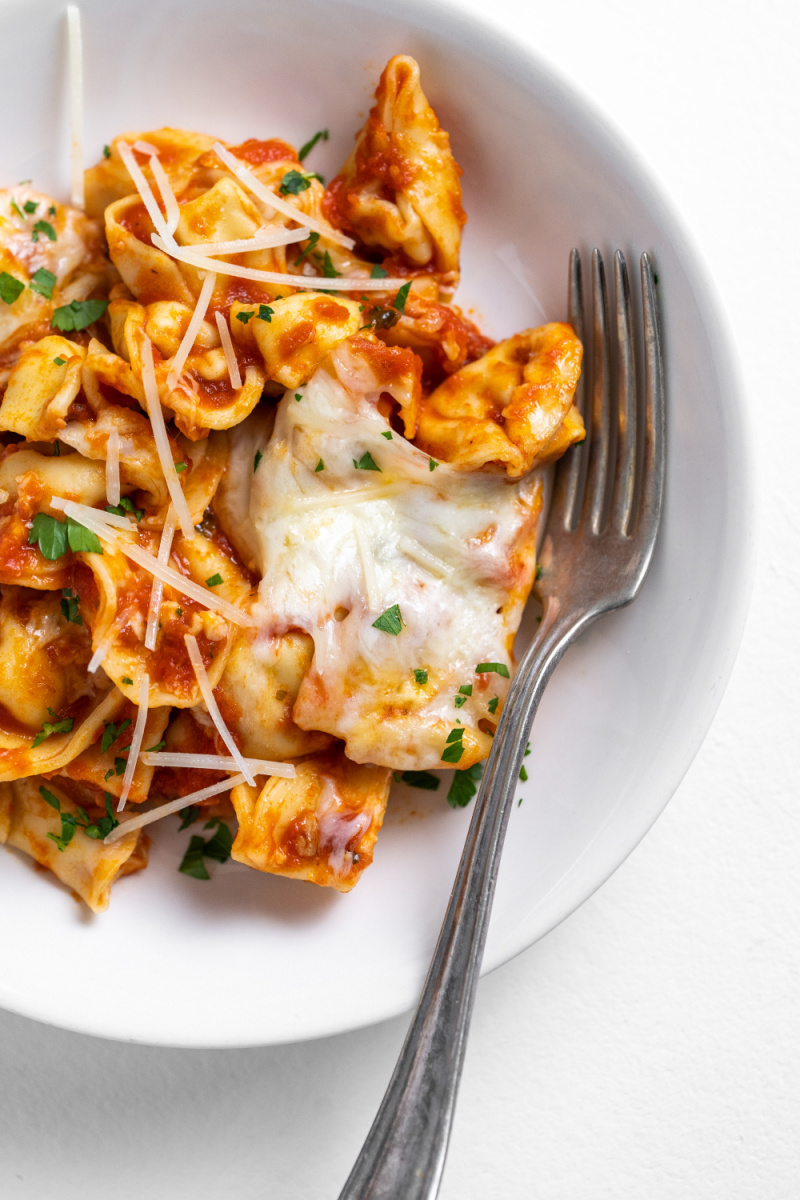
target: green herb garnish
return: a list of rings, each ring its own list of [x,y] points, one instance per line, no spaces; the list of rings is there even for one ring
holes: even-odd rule
[[[372,623],[372,627],[396,636],[400,633],[404,624],[399,607],[396,603],[386,610]]]
[[[388,440],[393,440],[393,435],[391,431],[382,431],[381,436]]]
[[[218,572],[209,577],[205,582],[208,587],[214,587],[219,585],[223,583],[223,577]]]
[[[175,463],[175,469],[176,473],[181,473],[187,470],[187,464],[184,462]]]
[[[271,319],[274,314],[274,310],[269,305],[261,304],[257,315],[259,319],[263,320],[270,324]]]
[[[463,770],[456,771],[450,786],[447,797],[448,803],[455,808],[465,807],[472,799],[476,793],[478,784],[482,776],[484,767],[484,763],[477,763],[472,766]]]
[[[236,314],[236,319],[242,323],[246,325],[256,314],[250,311],[241,311]]]
[[[74,724],[74,719],[70,717],[62,719],[58,718],[53,722],[43,722],[42,728],[36,735],[32,744],[32,748],[36,748],[54,733],[68,733],[72,731]],[[48,707],[48,711],[51,716],[57,717],[53,710]]]
[[[31,239],[34,243],[38,242],[40,234],[44,234],[51,242],[55,242],[58,238],[52,225],[47,221],[43,220],[39,220],[34,225]]]
[[[109,145],[105,144],[103,147],[103,154],[104,158],[109,159],[111,156],[111,150]]]
[[[475,667],[476,673],[496,673],[506,678],[510,677],[508,668],[505,664],[498,662],[482,662]]]
[[[117,506],[106,506],[105,511],[115,515],[122,516],[128,513],[134,516],[137,522],[140,522],[144,515],[144,510],[135,508],[129,497],[123,496]]]
[[[527,782],[528,778],[528,774],[525,766],[523,765],[520,770],[519,777],[522,782]]]
[[[0,299],[9,306],[15,302],[25,289],[25,284],[7,272],[3,271],[0,275]]]
[[[369,452],[365,452],[362,456],[360,460],[353,459],[353,464],[356,469],[375,471],[380,472],[381,468],[377,465]]]
[[[323,460],[320,458],[315,468],[315,473],[321,472],[325,469]]]
[[[55,365],[61,366],[66,365],[67,359],[60,356],[57,356],[53,361]]]
[[[405,306],[408,296],[412,281],[409,281],[400,288],[397,293],[392,305],[397,311],[403,314]]]
[[[499,697],[496,696],[489,700],[488,705],[488,710],[493,716],[496,712],[499,700]]]
[[[337,271],[334,267],[328,250],[325,250],[323,258],[323,274],[325,278],[336,278],[341,276],[341,273]]]
[[[30,288],[48,299],[52,299],[53,289],[57,281],[56,275],[45,268],[40,268],[34,274],[31,279]]]
[[[254,459],[253,472],[255,473],[263,457],[263,453],[259,450],[255,453]]]
[[[181,831],[188,827],[196,821],[200,815],[201,810],[199,806],[191,805],[182,811],[181,818],[181,822],[178,830]]]
[[[133,680],[125,675],[122,679],[122,683],[125,685],[132,686],[133,684]]]
[[[166,746],[166,742],[163,739],[157,743],[153,746],[146,749],[146,752],[151,753],[157,753],[163,750]]]
[[[424,771],[409,770],[400,773],[400,780],[414,787],[424,790],[435,791],[440,785],[441,780],[430,772]]]
[[[370,275],[370,278],[375,279],[383,278],[387,277],[388,272],[380,265],[373,265]]]
[[[284,195],[297,195],[303,192],[309,188],[312,180],[321,178],[315,173],[304,173],[293,169],[285,174],[278,189],[279,194]]]
[[[81,301],[73,300],[70,304],[56,308],[51,319],[51,326],[64,332],[81,331],[96,321],[105,313],[109,302],[104,300],[89,300]]]
[[[109,722],[105,725],[101,741],[101,753],[105,754],[122,733],[131,725],[131,719],[127,718],[118,726],[112,722]]]
[[[328,141],[329,137],[329,132],[326,128],[314,134],[313,137],[302,146],[298,154],[298,160],[302,163],[304,159],[316,145],[320,141]]]
[[[428,671],[425,669],[414,669],[414,675],[416,683],[420,685],[425,685],[428,680]]]
[[[72,589],[68,588],[61,591],[62,598],[60,604],[62,614],[68,622],[74,623],[80,626],[83,624],[82,618],[78,610],[79,601],[77,596]]]
[[[295,260],[295,265],[299,264],[302,260],[312,252],[318,243],[320,236],[319,232],[310,232],[306,247]]]

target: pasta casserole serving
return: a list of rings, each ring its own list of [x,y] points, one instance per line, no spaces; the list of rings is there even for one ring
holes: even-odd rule
[[[440,767],[456,768],[448,799],[461,806],[473,797],[513,672],[512,643],[536,574],[536,533],[542,505],[542,470],[585,434],[574,399],[582,345],[567,323],[523,330],[494,345],[454,304],[464,223],[459,168],[410,57],[390,60],[352,153],[328,186],[307,163],[326,130],[298,150],[278,138],[227,144],[205,134],[168,128],[116,137],[85,176],[85,210],[59,203],[24,183],[0,192],[0,839],[46,867],[96,911],[106,908],[113,880],[147,866],[148,826],[167,816],[193,828],[180,871],[207,879],[209,863],[227,861],[348,891],[371,862],[393,776],[435,791]]]

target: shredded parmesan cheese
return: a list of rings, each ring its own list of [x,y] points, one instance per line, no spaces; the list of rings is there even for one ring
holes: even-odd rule
[[[429,552],[411,538],[400,538],[397,544],[399,550],[425,569],[432,575],[442,578],[450,576],[453,572],[453,567]]]
[[[238,768],[251,786],[255,783],[254,775],[238,748],[219,711],[198,646],[196,638],[190,634],[186,634],[184,639],[192,666],[207,710],[224,743],[228,748]]]
[[[66,7],[68,30],[69,56],[71,153],[71,200],[73,207],[83,210],[85,206],[83,165],[84,160],[83,82],[81,18],[79,7],[72,5]]]
[[[224,353],[232,387],[238,390],[243,385],[227,321],[220,312],[215,312],[215,318],[222,346]]]
[[[210,270],[226,275],[281,286],[289,285],[299,289],[331,291],[378,291],[383,292],[397,290],[410,280],[402,277],[374,279],[366,275],[339,276],[332,278],[315,276],[295,275],[284,272],[272,272],[219,261],[196,252],[195,247],[179,247],[158,234],[153,234],[151,238],[154,245],[177,260],[200,270]]]
[[[90,660],[87,668],[90,673],[95,673],[97,669],[102,663],[107,655],[113,641],[116,631],[116,625],[112,625],[109,630],[99,643]]]
[[[162,237],[170,246],[174,246],[174,241],[165,219],[162,215],[151,188],[138,164],[135,159],[132,149],[128,144],[120,140],[116,143],[122,160],[142,200],[154,226]]]
[[[353,249],[355,245],[354,240],[341,233],[326,222],[309,216],[268,188],[239,160],[217,141],[212,148],[221,160],[254,195],[271,208],[296,221],[300,224],[305,224],[329,240],[337,243],[348,249]]]
[[[165,208],[166,226],[169,234],[173,236],[180,220],[180,213],[178,203],[165,170],[157,154],[151,157],[151,168]]]
[[[237,764],[231,756],[194,753],[160,751],[148,752],[141,754],[141,759],[147,766],[195,769],[224,770],[233,769]],[[253,758],[244,759],[255,775],[268,775],[291,779],[296,778],[296,769],[294,764]]]
[[[103,841],[108,846],[126,834],[163,818],[193,804],[198,803],[219,793],[240,785],[245,782],[243,775],[238,774],[230,778],[171,801],[154,809],[123,821],[110,832]]]
[[[138,708],[126,769],[124,774],[121,795],[117,808],[118,812],[123,810],[130,790],[140,751],[145,729],[148,713],[149,691],[149,676],[146,672],[141,677],[139,691]]]
[[[112,506],[118,506],[120,501],[120,433],[115,429],[110,434],[107,441],[106,476],[106,491],[108,504]]]
[[[145,648],[151,651],[155,650],[156,644],[158,620],[164,589],[164,584],[162,580],[154,578],[151,590],[145,639]],[[165,521],[159,546],[157,561],[163,565],[167,565],[170,553],[177,520],[174,508],[170,505]]]
[[[196,305],[185,334],[178,348],[167,377],[167,387],[171,390],[176,386],[206,313],[216,281],[214,270],[217,264],[212,264],[212,271],[204,279]],[[173,252],[163,241],[160,247],[169,253]]]
[[[160,402],[155,374],[151,342],[145,333],[142,339],[142,378],[147,409],[155,440],[158,455],[164,476],[178,519],[184,537],[190,540],[194,535],[194,527],[187,503],[175,468]]]
[[[364,578],[365,592],[368,608],[373,611],[379,611],[379,600],[377,580],[374,558],[359,521],[356,520],[353,527]]]
[[[310,232],[308,228],[288,229],[281,227],[273,227],[274,232],[269,232],[269,226],[260,228],[251,238],[238,239],[226,242],[207,242],[193,243],[190,248],[208,256],[244,253],[287,245],[306,240]]]
[[[160,562],[152,555],[133,542],[118,538],[114,530],[105,522],[117,522],[119,518],[60,497],[53,497],[49,504],[77,520],[118,551],[183,595],[197,602],[212,611],[216,611],[238,626],[256,626],[256,620],[235,606],[194,581]],[[135,535],[136,529],[126,524],[126,531]]]

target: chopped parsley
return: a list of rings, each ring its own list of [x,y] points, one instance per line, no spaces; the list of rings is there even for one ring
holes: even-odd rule
[[[127,718],[118,726],[113,722],[109,722],[105,725],[101,741],[101,753],[105,754],[122,733],[131,725],[131,719]]]
[[[416,683],[420,685],[425,685],[428,681],[428,671],[425,669],[414,669],[414,675]]]
[[[75,552],[103,553],[99,540],[95,534],[70,517],[64,522],[48,514],[38,513],[33,520],[28,539],[28,544],[34,545],[38,544],[41,553],[49,562],[59,558],[69,549]]]
[[[253,472],[255,473],[263,457],[263,453],[259,450],[255,453],[254,459]]]
[[[459,689],[459,694],[454,699],[455,706],[458,708],[462,707],[466,702],[467,698],[472,695],[473,690],[472,685],[462,685]]]
[[[52,299],[53,289],[57,281],[56,275],[45,268],[39,268],[31,278],[30,289],[44,296],[47,299]]]
[[[236,319],[242,323],[246,325],[256,314],[251,311],[241,311],[236,314]]]
[[[380,265],[374,265],[370,274],[370,279],[378,279],[387,277],[388,272]]]
[[[313,252],[319,240],[320,234],[314,231],[310,233],[306,247],[295,260],[295,265],[299,264],[303,259]]]
[[[354,468],[364,470],[381,472],[381,468],[377,465],[369,452],[365,452],[362,456],[360,460],[353,459]]]
[[[105,144],[103,147],[103,155],[105,159],[109,159],[111,156],[111,150],[109,145]]]
[[[137,522],[140,522],[144,515],[144,510],[135,508],[129,497],[122,496],[118,505],[114,506],[107,505],[105,511],[115,515],[122,516],[128,513],[134,516]]]
[[[15,302],[25,289],[25,284],[4,270],[0,275],[0,297],[8,306]]]
[[[60,356],[57,356],[53,361],[55,365],[61,366],[66,365],[67,359]]]
[[[455,808],[465,807],[472,799],[476,793],[478,784],[482,776],[484,767],[483,763],[477,763],[472,766],[463,770],[456,771],[450,786],[447,797],[448,803]]]
[[[505,664],[498,662],[482,662],[475,667],[476,673],[496,673],[506,678],[510,677],[508,668]]]
[[[48,210],[48,215],[52,217],[56,216],[56,210],[55,206],[51,206]]]
[[[301,393],[295,393],[294,397],[296,402],[300,402],[303,398]]]
[[[175,464],[175,469],[176,473],[181,473],[187,470],[187,466],[186,462],[180,462]]]
[[[399,607],[396,603],[386,610],[372,623],[372,627],[395,636],[399,635],[404,624]]]
[[[468,697],[461,695],[456,695],[454,698],[455,707],[460,708],[466,703]]]
[[[466,685],[462,685],[459,689],[459,693],[465,696],[472,696],[473,688],[471,684]]]
[[[163,750],[166,746],[166,741],[162,739],[162,740],[150,747],[146,748],[146,752],[151,753],[157,753]]]
[[[538,580],[542,577],[542,573],[543,573],[541,564],[540,563],[536,565],[535,575],[535,579]]]
[[[125,675],[122,679],[122,683],[125,685],[132,686],[133,684],[133,680]]]
[[[61,455],[60,444],[57,439],[53,442],[53,446],[52,457],[60,457]]]
[[[81,331],[96,321],[105,313],[109,302],[104,300],[89,300],[81,301],[73,300],[70,304],[56,308],[51,319],[51,326],[64,332]]]
[[[499,700],[499,697],[495,696],[489,700],[488,705],[488,710],[493,716],[496,712]]]
[[[195,805],[191,805],[184,809],[181,815],[181,823],[179,827],[179,832],[183,830],[195,822],[200,815],[200,807]]]
[[[315,473],[321,472],[325,469],[323,460],[320,458],[315,468]]]
[[[334,267],[328,250],[325,250],[323,258],[323,274],[325,278],[335,278],[340,277],[341,273],[337,271]]]
[[[457,763],[463,755],[464,748],[462,743],[464,728],[456,728],[451,731],[446,740],[446,744],[441,756],[442,761],[454,763]]]
[[[270,323],[271,319],[274,314],[274,310],[268,305],[264,304],[260,304],[259,309],[257,314],[258,318],[267,322]]]
[[[208,587],[215,587],[223,583],[223,577],[218,572],[209,577],[205,582]]]
[[[31,239],[34,243],[38,242],[40,234],[44,234],[51,242],[57,241],[57,236],[52,224],[45,220],[39,220],[34,225]]]
[[[307,190],[310,186],[312,180],[321,178],[315,173],[304,173],[293,169],[285,174],[278,189],[279,194],[284,195],[297,195]]]
[[[391,328],[399,321],[400,315],[398,311],[394,307],[378,306],[373,306],[369,311],[367,315],[367,321],[359,330],[371,329],[376,329],[387,330]]]
[[[424,790],[434,791],[438,789],[441,781],[439,778],[427,771],[408,770],[400,773],[399,777],[400,781],[404,782],[414,787]]]
[[[393,435],[391,431],[382,431],[381,436],[388,440],[393,440]]]
[[[25,213],[30,215],[36,212],[39,203],[29,200],[24,203],[23,208]]]
[[[24,216],[22,211],[13,196],[10,201],[10,206],[13,212],[15,212],[20,218],[24,220]]]
[[[78,610],[79,601],[77,596],[71,588],[66,588],[61,591],[62,598],[60,604],[62,614],[68,622],[74,623],[80,627],[83,623],[82,618]]]
[[[429,458],[429,469],[432,473],[440,464],[432,458]]]
[[[399,313],[403,314],[405,306],[408,296],[412,281],[407,281],[398,291],[392,305]]]
[[[70,717],[62,719],[57,718],[54,722],[44,721],[41,730],[37,733],[32,744],[32,748],[36,748],[54,733],[68,733],[72,731],[74,723],[74,719]],[[52,716],[58,717],[49,706],[47,712]]]
[[[216,827],[214,834],[207,841],[198,835],[193,835],[189,846],[179,867],[179,871],[197,879],[209,879],[210,877],[203,861],[204,857],[222,863],[226,862],[230,857],[233,839],[229,826],[219,818],[213,818],[204,825],[205,830]]]
[[[523,765],[520,770],[519,777],[521,781],[526,782],[529,777],[525,766]]]
[[[183,612],[181,608],[177,607],[175,611],[175,614],[177,618],[182,618],[183,616]]]
[[[329,132],[326,128],[314,134],[301,148],[298,154],[299,161],[302,162],[319,141],[328,141],[329,137]]]

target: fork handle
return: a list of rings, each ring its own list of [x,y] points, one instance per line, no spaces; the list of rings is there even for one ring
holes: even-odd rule
[[[589,614],[575,622],[574,609],[566,622],[556,601],[548,601],[537,637],[526,653],[511,685],[476,803],[447,910],[423,991],[383,1101],[339,1200],[433,1200],[439,1191],[493,899],[502,847],[530,728],[545,686],[567,646],[596,615]]]

